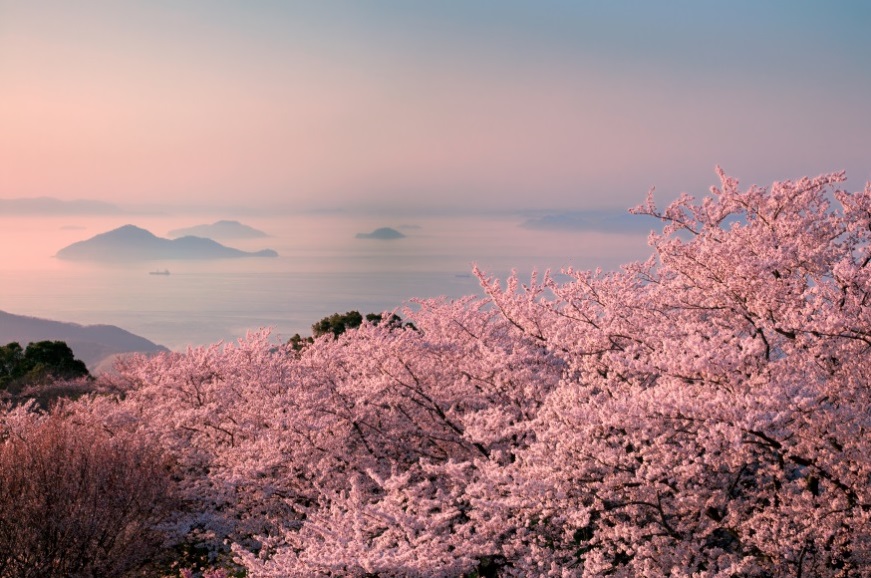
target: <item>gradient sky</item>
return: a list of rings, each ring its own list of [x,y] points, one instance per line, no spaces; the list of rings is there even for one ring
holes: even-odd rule
[[[846,169],[853,189],[871,177],[871,2],[744,1],[439,1],[375,0],[290,2],[259,0],[232,2],[215,0],[83,1],[0,0],[0,198],[43,196],[98,199],[122,204],[165,203],[292,207],[302,209],[405,209],[458,210],[623,208],[639,203],[653,184],[664,199],[684,190],[702,195],[715,180],[716,163],[748,184]]]

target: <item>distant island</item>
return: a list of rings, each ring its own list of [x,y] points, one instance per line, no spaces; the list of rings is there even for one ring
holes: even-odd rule
[[[268,237],[267,233],[234,220],[221,220],[211,224],[203,224],[190,227],[172,230],[167,234],[171,238],[177,238],[187,236],[191,236],[204,237],[214,239],[242,239],[261,238]]]
[[[60,340],[67,343],[77,358],[82,360],[92,372],[102,368],[119,354],[136,352],[149,354],[169,351],[168,349],[113,325],[83,325],[12,314],[0,310],[0,345],[15,341],[23,346],[30,342],[49,340]]]
[[[656,228],[657,224],[652,218],[646,215],[636,215],[622,210],[603,210],[571,211],[543,214],[530,215],[520,226],[531,230],[556,231],[594,232],[625,234],[630,233],[647,234],[652,229]]]
[[[0,199],[0,214],[23,215],[115,215],[123,212],[119,207],[113,204],[101,201],[84,199],[68,201],[50,197],[34,197],[26,198]]]
[[[172,240],[158,237],[146,230],[132,225],[126,225],[116,229],[70,245],[57,252],[57,258],[65,260],[80,261],[107,261],[111,262],[126,261],[218,259],[252,257],[277,257],[277,253],[270,249],[254,252],[247,252],[225,246],[211,239],[192,236],[187,236]]]
[[[383,228],[379,228],[370,233],[358,233],[355,238],[362,239],[370,239],[389,240],[403,238],[406,236],[395,229],[387,227]]]

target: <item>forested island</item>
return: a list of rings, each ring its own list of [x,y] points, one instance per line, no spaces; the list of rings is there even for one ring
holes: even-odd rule
[[[484,295],[417,301],[405,310],[365,316],[354,310],[316,322],[311,336],[280,343],[265,329],[233,342],[123,359],[114,372],[87,378],[91,393],[41,409],[32,402],[6,402],[0,421],[0,576],[322,577],[669,576],[827,577],[867,576],[871,563],[871,438],[868,434],[871,403],[871,185],[856,193],[841,192],[842,172],[746,189],[721,172],[719,187],[699,201],[685,195],[660,210],[651,197],[633,211],[660,219],[662,232],[651,236],[651,258],[613,271],[564,271],[567,282],[545,275],[499,280],[476,269]]]

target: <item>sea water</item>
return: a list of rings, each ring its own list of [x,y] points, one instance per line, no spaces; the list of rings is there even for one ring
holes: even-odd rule
[[[400,217],[359,216],[338,213],[245,217],[237,219],[270,235],[264,238],[220,241],[228,246],[250,251],[271,248],[280,253],[278,258],[251,258],[196,261],[169,260],[103,264],[61,261],[53,256],[62,247],[129,223],[164,237],[173,229],[214,222],[216,215],[24,216],[0,216],[0,241],[4,254],[0,271],[0,311],[84,324],[113,324],[172,349],[237,339],[253,328],[271,327],[277,338],[309,334],[311,324],[329,314],[357,309],[362,313],[398,310],[412,298],[457,297],[482,294],[478,279],[471,274],[473,264],[502,279],[514,269],[527,278],[532,271],[566,267],[615,269],[622,263],[645,258],[649,251],[643,234],[531,230],[521,227],[522,218],[515,215],[407,215]],[[387,225],[404,233],[406,238],[391,240],[359,239],[355,236]],[[166,270],[168,275],[149,274]]]

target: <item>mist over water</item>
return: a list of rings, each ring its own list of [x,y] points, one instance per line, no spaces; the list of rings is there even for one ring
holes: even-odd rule
[[[173,229],[207,223],[234,216],[132,216],[0,217],[0,241],[6,249],[0,280],[0,311],[85,324],[113,324],[173,349],[239,338],[248,330],[269,326],[282,338],[309,333],[311,324],[328,314],[356,309],[364,313],[395,310],[412,298],[455,297],[481,293],[478,280],[471,275],[472,263],[503,279],[513,268],[526,277],[534,268],[558,270],[563,267],[614,269],[624,262],[645,258],[649,251],[643,234],[528,230],[520,227],[521,217],[426,216],[379,217],[333,214],[281,216],[237,219],[270,235],[267,239],[219,240],[225,245],[249,251],[271,248],[279,252],[279,258],[254,258],[205,261],[151,261],[106,264],[67,262],[53,257],[64,246],[131,223],[164,238]],[[354,237],[381,227],[392,227],[406,234],[405,238],[387,241]],[[166,269],[171,275],[148,275]]]

